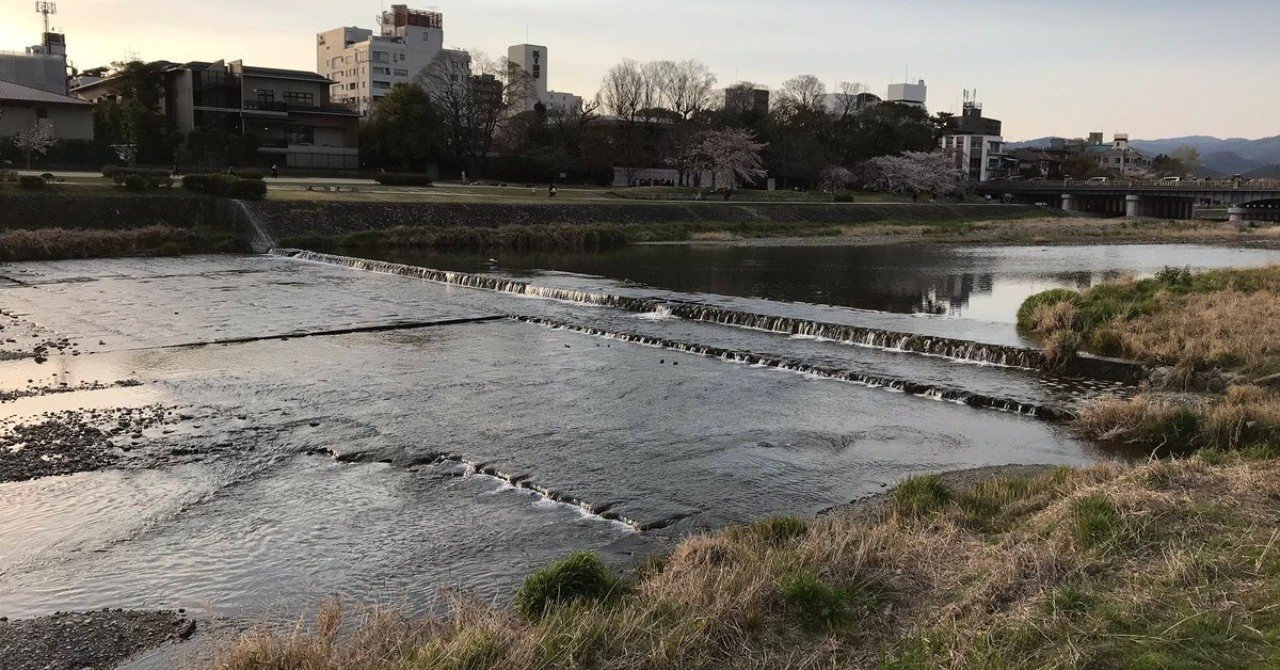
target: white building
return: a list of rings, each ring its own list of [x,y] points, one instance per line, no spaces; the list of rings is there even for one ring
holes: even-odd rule
[[[926,82],[922,79],[915,83],[902,83],[890,84],[885,102],[902,104],[922,108],[926,108],[927,90]]]
[[[330,89],[332,102],[349,105],[365,116],[395,84],[410,83],[444,52],[443,15],[437,12],[411,9],[404,5],[392,5],[392,10],[383,13],[380,19],[381,34],[375,36],[371,30],[354,27],[338,28],[317,34],[317,73],[335,82]]]
[[[940,147],[945,154],[953,158],[956,168],[962,170],[971,181],[987,181],[995,177],[1003,177],[1005,144],[1002,135],[1002,123],[998,120],[984,117],[982,104],[966,100],[960,118],[953,117],[940,140]]]
[[[508,47],[508,59],[512,66],[523,71],[528,79],[530,87],[529,98],[521,111],[531,110],[540,101],[546,108],[571,113],[579,113],[583,106],[583,98],[574,94],[549,90],[549,59],[547,47],[539,45],[522,44]]]

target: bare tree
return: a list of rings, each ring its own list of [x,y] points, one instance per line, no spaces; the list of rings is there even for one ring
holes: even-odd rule
[[[650,98],[650,94],[643,66],[631,59],[625,59],[610,69],[603,78],[598,98],[599,104],[606,112],[635,123]]]
[[[462,167],[470,167],[477,157],[478,149],[476,141],[480,124],[480,110],[473,86],[470,55],[465,52],[454,50],[443,50],[417,77],[418,84],[425,89],[444,120],[446,145],[455,162]]]
[[[839,85],[839,91],[831,96],[833,104],[827,111],[834,115],[837,119],[844,119],[860,111],[860,98],[865,91],[864,87],[860,83],[842,82]]]
[[[687,60],[679,62],[663,61],[653,64],[657,79],[656,83],[658,104],[687,120],[695,113],[708,107],[712,99],[712,91],[717,79],[708,66],[696,60]]]
[[[24,153],[28,170],[30,168],[33,156],[44,156],[57,142],[49,125],[36,121],[26,128],[19,131],[13,136],[13,142],[16,148]]]
[[[826,92],[825,85],[814,75],[801,75],[784,82],[778,97],[778,106],[785,111],[795,111],[800,109],[815,110],[821,109]]]

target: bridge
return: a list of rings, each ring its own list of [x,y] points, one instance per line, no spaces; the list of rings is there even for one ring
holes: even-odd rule
[[[975,193],[1012,202],[1031,204],[1055,204],[1067,211],[1131,217],[1145,217],[1175,219],[1192,219],[1201,209],[1225,209],[1227,219],[1234,222],[1255,221],[1280,221],[1280,180],[1186,180],[1175,182],[1156,180],[1113,179],[1105,181],[1057,180],[1020,180],[983,182],[975,186]]]

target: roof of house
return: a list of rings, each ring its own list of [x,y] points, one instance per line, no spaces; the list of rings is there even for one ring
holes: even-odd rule
[[[60,105],[91,106],[89,102],[69,96],[39,89],[8,81],[0,80],[0,100],[7,101],[16,101]]]

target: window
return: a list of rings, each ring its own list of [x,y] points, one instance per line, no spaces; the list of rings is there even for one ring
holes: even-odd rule
[[[256,91],[256,98],[260,109],[270,108],[274,103],[274,91],[269,90],[265,91]]]
[[[295,125],[289,127],[289,144],[314,144],[314,128],[309,126],[301,126]]]
[[[383,67],[373,67],[373,74],[378,74],[386,76],[390,76],[392,72],[391,68]]]
[[[375,62],[388,62],[389,60],[387,52],[381,51],[373,51],[371,60]]]
[[[290,105],[307,106],[314,106],[314,94],[307,92],[302,92],[286,91],[283,95],[284,102]]]
[[[394,76],[403,77],[408,77],[409,73],[408,69],[396,68],[394,71]]]
[[[379,81],[373,81],[373,90],[388,90],[392,87],[389,82]]]

